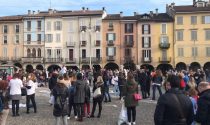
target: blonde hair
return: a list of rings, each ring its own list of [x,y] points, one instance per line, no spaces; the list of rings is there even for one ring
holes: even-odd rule
[[[36,77],[35,74],[31,73],[30,72],[27,79],[29,80],[27,81],[31,80],[35,82],[36,81]]]

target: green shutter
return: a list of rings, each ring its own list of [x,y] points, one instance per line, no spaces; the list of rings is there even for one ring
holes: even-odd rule
[[[106,56],[108,56],[108,47],[106,47]]]
[[[114,47],[114,56],[116,56],[116,47]]]

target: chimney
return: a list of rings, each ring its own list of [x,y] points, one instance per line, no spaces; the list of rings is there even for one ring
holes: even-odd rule
[[[32,14],[31,13],[31,10],[28,10],[28,15]]]
[[[89,10],[89,8],[86,8],[86,10]]]
[[[193,0],[193,7],[195,5],[196,1],[197,0]]]
[[[55,9],[54,8],[53,13],[56,13],[58,11]]]
[[[121,10],[120,15],[121,18],[123,16],[123,12]]]
[[[150,11],[150,16],[153,17],[153,11]]]
[[[37,10],[38,15],[40,12],[40,10]]]
[[[158,15],[158,8],[154,9],[156,10],[156,15]]]
[[[137,14],[137,12],[134,12],[134,16],[138,15]]]
[[[53,10],[52,9],[48,9],[49,14],[52,14],[53,12]]]
[[[85,12],[85,7],[82,7],[83,12]]]
[[[102,10],[105,11],[105,7],[102,7]]]
[[[171,2],[171,4],[172,9],[175,5],[174,1],[172,4]]]
[[[35,13],[35,11],[33,11],[33,16]]]

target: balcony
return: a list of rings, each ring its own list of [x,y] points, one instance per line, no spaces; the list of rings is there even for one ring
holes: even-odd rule
[[[109,40],[108,42],[107,40],[107,46],[113,46],[114,45],[114,41],[113,40]]]
[[[162,63],[170,63],[171,61],[171,57],[159,57],[159,62]]]
[[[86,41],[81,41],[81,46],[85,47],[87,43]]]
[[[21,57],[11,57],[11,61],[21,61]]]
[[[96,40],[95,42],[95,46],[100,46],[101,41],[100,40]]]
[[[0,57],[0,61],[9,61],[9,57]]]
[[[66,46],[69,47],[74,47],[75,46],[75,42],[66,42]]]
[[[100,63],[102,61],[102,57],[92,57],[91,60],[92,63]]]
[[[43,58],[41,57],[22,57],[22,63],[42,63],[43,62]]]
[[[130,56],[126,56],[122,58],[122,61],[123,63],[130,62],[134,61],[135,57]]]
[[[160,43],[159,46],[161,49],[166,49],[170,48],[170,43],[166,42],[162,43]]]
[[[124,43],[125,47],[133,47],[134,43],[133,41],[125,41]]]
[[[31,41],[27,41],[27,44],[31,44]]]
[[[61,58],[46,58],[45,61],[47,63],[59,63],[63,61],[63,59]]]
[[[141,60],[142,63],[151,63],[152,61],[152,57],[142,57]]]
[[[100,28],[101,30],[100,26],[95,26],[95,30],[96,32],[100,32]]]
[[[38,43],[36,44],[41,44],[41,40],[36,42]]]
[[[80,58],[80,62],[83,63],[89,63],[90,62],[90,58],[88,57],[83,57],[85,58]]]
[[[73,64],[76,63],[76,58],[66,58],[65,61],[67,63]]]
[[[107,56],[107,61],[115,61],[115,56]]]
[[[85,26],[80,26],[80,31],[82,32],[86,32],[87,27]]]
[[[108,31],[113,31],[114,29],[113,25],[108,27]]]

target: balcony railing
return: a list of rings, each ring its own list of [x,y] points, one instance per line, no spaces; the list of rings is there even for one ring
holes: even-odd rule
[[[170,63],[171,61],[171,57],[159,57],[159,62],[162,63]]]
[[[41,41],[37,41],[37,44],[41,44]]]
[[[151,63],[152,61],[152,57],[142,57],[141,60],[142,63]]]
[[[81,46],[84,46],[82,47],[86,46],[87,42],[85,41],[81,41]]]
[[[114,29],[114,27],[113,26],[109,26],[108,29],[108,31],[113,31]]]
[[[107,61],[115,61],[115,56],[107,56]]]
[[[87,27],[85,26],[80,26],[80,31],[82,32],[86,32]]]
[[[123,63],[130,62],[134,61],[135,57],[130,56],[126,56],[122,58],[122,61]]]
[[[80,62],[83,63],[89,63],[90,62],[90,58],[88,57],[84,57],[86,58],[80,58]]]
[[[96,40],[95,42],[95,46],[100,46],[101,41],[100,40]]]
[[[0,61],[9,61],[9,57],[0,57]]]
[[[75,42],[66,42],[66,46],[69,47],[74,47],[75,46]]]
[[[66,58],[65,61],[67,63],[76,63],[76,58]]]
[[[45,61],[47,63],[56,63],[63,62],[63,58],[46,58]]]
[[[100,28],[101,30],[100,26],[95,26],[95,30],[96,32],[100,32]]]
[[[25,63],[42,63],[43,62],[43,58],[41,57],[22,57],[22,62]]]
[[[27,41],[27,44],[31,44],[31,41]]]
[[[113,46],[114,45],[114,41],[113,40],[109,40],[108,42],[107,40],[107,46]]]
[[[99,63],[103,60],[102,59],[101,57],[92,57],[91,60],[91,62],[95,63]]]
[[[21,61],[21,57],[11,57],[11,61]]]
[[[160,43],[159,46],[161,49],[166,49],[170,48],[170,43],[166,42],[164,43]]]
[[[126,47],[133,47],[134,43],[133,41],[125,41],[124,43]]]

